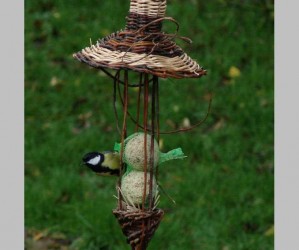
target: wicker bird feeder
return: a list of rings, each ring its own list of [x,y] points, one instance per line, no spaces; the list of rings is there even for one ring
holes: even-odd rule
[[[118,89],[123,111],[123,118],[122,127],[118,126],[120,134],[120,146],[119,151],[123,168],[118,183],[118,204],[113,213],[118,220],[124,234],[127,238],[127,242],[131,245],[132,249],[145,249],[162,219],[164,213],[162,209],[157,208],[159,196],[154,191],[155,181],[158,177],[158,166],[155,166],[155,149],[154,142],[159,140],[161,132],[159,118],[159,78],[198,78],[206,74],[205,70],[195,61],[190,58],[175,42],[176,38],[189,42],[188,38],[178,36],[177,32],[173,34],[169,34],[162,31],[163,20],[173,22],[178,28],[178,24],[173,18],[165,16],[167,0],[131,0],[125,28],[99,40],[95,44],[81,50],[73,55],[76,59],[102,71],[109,75],[114,81],[114,104],[116,100],[116,93]],[[127,136],[127,121],[129,117],[135,125],[135,132],[144,132],[144,138],[142,142],[144,157],[142,181],[143,193],[142,201],[138,204],[134,202],[125,194],[122,188],[122,183],[129,170],[124,155]],[[137,115],[133,116],[128,110],[129,100],[129,87],[138,87],[138,97],[136,111]],[[138,84],[131,84],[129,76],[130,71],[138,72],[139,78]],[[115,74],[110,73],[109,69],[115,70]],[[118,116],[114,106],[117,122]]]

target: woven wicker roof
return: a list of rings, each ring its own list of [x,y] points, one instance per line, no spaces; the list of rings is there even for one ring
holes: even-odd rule
[[[200,77],[207,72],[195,61],[190,58],[174,41],[176,35],[172,34],[167,34],[161,31],[163,20],[175,20],[165,17],[166,5],[166,0],[131,0],[129,15],[127,17],[127,23],[125,29],[114,33],[104,38],[99,40],[93,45],[78,52],[73,55],[78,60],[96,68],[127,69],[152,74],[164,78],[171,77],[175,78],[196,77]]]

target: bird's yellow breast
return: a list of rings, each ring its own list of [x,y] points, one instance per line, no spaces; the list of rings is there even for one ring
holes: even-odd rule
[[[120,165],[121,166],[119,154],[115,152],[110,152],[112,153],[108,153],[104,154],[104,160],[102,164],[102,166],[107,167],[113,170],[120,169]]]

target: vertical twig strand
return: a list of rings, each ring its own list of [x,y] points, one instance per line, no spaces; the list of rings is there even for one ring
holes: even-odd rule
[[[126,70],[124,70],[124,93],[125,103],[124,112],[128,113],[128,102],[129,104],[128,96],[129,98],[128,93],[128,82],[129,84],[128,71]],[[124,135],[123,138],[124,140],[127,136],[127,114],[124,113],[124,122],[123,131]]]
[[[124,113],[123,119],[123,123],[121,137],[121,142],[120,159],[121,163],[120,176],[118,182],[118,207],[121,211],[122,207],[122,202],[121,204],[122,197],[120,196],[122,196],[119,190],[121,187],[121,180],[123,172],[124,164],[123,159],[124,145],[124,141],[127,135],[127,120],[128,100],[128,73],[126,69],[124,72],[124,96],[123,115]],[[119,80],[117,83],[119,88]]]
[[[147,132],[148,114],[148,96],[149,98],[148,91],[149,87],[148,78],[148,74],[145,74],[144,77],[144,108],[143,113],[144,117],[143,121],[144,133],[144,189],[142,207],[143,212],[145,208],[145,202],[147,186],[147,157],[148,159],[147,150]]]
[[[156,90],[153,82],[152,86],[151,97],[151,133],[150,152],[150,174],[149,193],[149,207],[152,211],[153,207],[153,195],[152,191],[153,187],[153,183],[154,165],[154,148],[155,132],[156,114],[155,115],[156,108],[155,110],[156,94]]]
[[[119,77],[120,70],[118,70],[115,75],[113,79],[114,80],[113,89],[113,106],[114,114],[116,121],[116,126],[118,133],[119,131],[120,137],[121,135],[121,131],[119,127],[119,121],[118,114],[116,106],[116,97],[117,83],[118,85],[120,80]]]
[[[144,134],[144,186],[143,193],[142,208],[142,212],[146,211],[145,210],[146,195],[147,189],[147,157],[148,159],[147,150],[147,132],[148,112],[148,104],[149,90],[148,92],[149,87],[148,74],[144,74],[144,108],[143,113],[144,117],[143,118]],[[146,227],[145,222],[143,219],[142,226],[142,233],[140,239],[140,245],[136,247],[138,248],[136,249],[141,250],[146,249],[146,242],[144,241],[145,235],[145,231]]]
[[[140,109],[141,93],[141,88],[143,84],[142,83],[142,78],[143,74],[141,73],[140,72],[139,79],[138,93],[137,108],[137,115],[136,120],[137,122],[135,126],[135,132],[138,132],[139,128],[138,126],[140,115]]]
[[[159,107],[159,78],[156,76],[154,76],[153,79],[153,87],[155,90],[155,96],[156,94],[155,102],[156,100],[155,107],[156,129],[157,138],[158,146],[159,148],[160,144],[160,123],[159,116],[160,112]],[[158,166],[155,170],[155,173],[156,181],[158,181],[158,177],[159,169]]]
[[[159,78],[157,76],[153,76],[153,87],[155,90],[156,99],[155,106],[156,125],[156,129],[157,139],[159,143],[160,137],[160,122],[159,117],[160,113],[159,106]]]

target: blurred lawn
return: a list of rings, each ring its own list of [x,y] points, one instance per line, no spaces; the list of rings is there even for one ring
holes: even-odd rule
[[[274,138],[273,88],[274,82],[274,13],[273,1],[247,0],[240,1],[216,0],[211,1],[189,0],[168,0],[167,15],[175,18],[180,24],[180,35],[191,37],[194,43],[190,46],[177,42],[208,71],[208,75],[198,80],[161,80],[160,100],[161,104],[161,128],[168,131],[173,125],[179,126],[186,117],[193,123],[203,118],[207,110],[209,93],[214,94],[211,113],[207,121],[197,129],[187,133],[162,136],[165,151],[181,146],[188,157],[183,161],[165,163],[160,170],[160,181],[169,194],[177,203],[176,207],[162,194],[160,207],[167,212],[148,249],[259,250],[273,249],[274,225]],[[27,249],[99,249],[103,250],[130,249],[111,211],[115,206],[115,178],[100,178],[79,165],[82,155],[91,150],[103,150],[112,149],[114,144],[119,138],[115,125],[112,102],[112,81],[101,73],[72,59],[72,54],[100,38],[124,27],[130,1],[111,0],[107,1],[81,0],[66,1],[58,0],[40,0],[36,1],[25,1],[25,113],[26,117],[25,146],[25,220]],[[164,31],[173,32],[174,24],[165,24]]]

